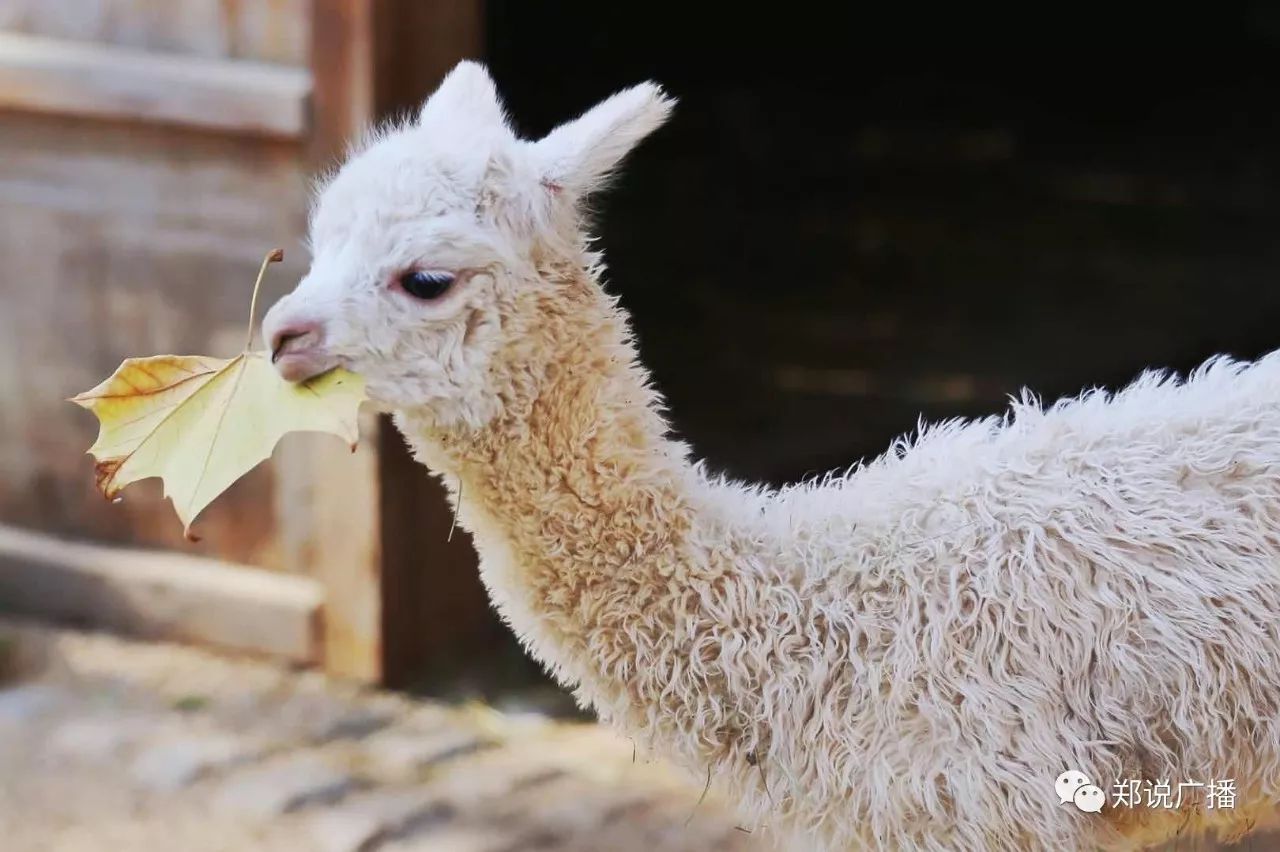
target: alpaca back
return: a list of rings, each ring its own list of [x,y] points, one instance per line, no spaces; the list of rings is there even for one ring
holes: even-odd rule
[[[1247,798],[1273,800],[1280,775],[1280,755],[1252,744],[1280,742],[1280,396],[1280,356],[1250,365],[1213,361],[1183,383],[1152,373],[1114,396],[1097,392],[1044,409],[1026,398],[1006,418],[940,425],[850,475],[771,494],[712,484],[707,515],[724,519],[708,540],[737,528],[739,583],[721,602],[721,617],[759,622],[753,646],[736,650],[727,678],[760,683],[745,714],[772,726],[758,738],[781,789],[768,795],[745,774],[743,794],[768,813],[789,788],[801,820],[837,849],[856,839],[883,848],[1074,848],[1118,843],[1140,815],[1112,807],[1102,814],[1085,814],[1053,797],[1053,778],[1066,769],[1081,769],[1106,791],[1123,779],[1198,781],[1232,778]]]

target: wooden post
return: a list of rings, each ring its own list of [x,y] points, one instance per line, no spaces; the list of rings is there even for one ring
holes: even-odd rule
[[[440,483],[410,457],[399,434],[386,418],[379,418],[367,429],[363,452],[370,453],[354,481],[324,476],[322,460],[310,457],[311,542],[298,552],[306,570],[328,590],[325,612],[326,666],[332,672],[399,686],[413,679],[430,661],[488,648],[500,628],[478,579],[474,551],[461,530],[448,540],[453,518]],[[352,137],[375,121],[416,108],[457,61],[480,56],[483,44],[483,0],[312,0],[313,129],[309,155],[317,170],[332,167]],[[296,463],[292,473],[307,479]],[[363,518],[353,525],[351,515]]]

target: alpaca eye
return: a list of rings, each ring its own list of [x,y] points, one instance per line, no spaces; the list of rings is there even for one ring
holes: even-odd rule
[[[454,276],[448,272],[415,270],[403,273],[399,279],[399,283],[406,293],[416,298],[424,300],[431,300],[436,299],[445,294],[454,282]]]

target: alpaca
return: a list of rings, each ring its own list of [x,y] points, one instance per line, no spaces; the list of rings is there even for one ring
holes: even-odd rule
[[[418,456],[449,488],[460,524],[472,532],[488,593],[527,648],[605,722],[720,789],[752,827],[789,850],[1139,849],[1176,835],[1242,833],[1273,809],[1280,786],[1280,354],[1247,365],[1217,358],[1183,381],[1152,372],[1113,396],[1097,391],[1044,408],[1027,395],[1002,417],[934,426],[849,473],[774,491],[713,478],[668,433],[660,398],[639,362],[625,313],[600,285],[601,263],[586,233],[586,205],[631,148],[665,121],[674,103],[653,83],[620,92],[536,142],[516,138],[485,68],[459,64],[413,119],[375,132],[321,188],[310,224],[314,261],[308,275],[270,311],[263,330],[281,374],[297,382],[340,364],[360,373]],[[1188,791],[1179,808],[1127,807],[1113,800],[1098,814],[1059,801],[1053,781],[1065,770],[1083,771],[1109,796],[1117,781],[1234,782],[1234,808]]]

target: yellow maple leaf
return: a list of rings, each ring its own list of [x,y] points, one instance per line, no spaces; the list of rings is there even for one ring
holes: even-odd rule
[[[365,396],[362,378],[338,368],[299,385],[285,381],[272,366],[269,353],[249,351],[258,291],[267,265],[284,257],[278,250],[266,256],[259,274],[250,307],[250,333],[244,352],[232,359],[170,355],[128,359],[102,384],[70,399],[96,414],[100,424],[99,436],[89,451],[95,458],[96,485],[111,500],[128,484],[148,477],[160,477],[189,538],[192,522],[208,504],[245,473],[270,456],[278,440],[291,431],[317,431],[337,434],[354,447],[358,439],[357,411]]]

